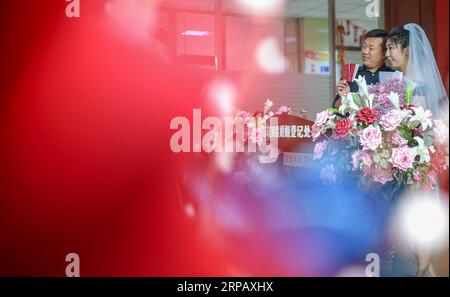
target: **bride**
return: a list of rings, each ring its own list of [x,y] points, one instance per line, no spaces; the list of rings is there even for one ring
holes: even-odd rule
[[[424,30],[418,24],[406,24],[408,25],[393,28],[389,33],[386,45],[386,56],[388,64],[393,68],[403,73],[406,81],[412,83],[414,87],[414,93],[411,103],[417,106],[421,106],[430,110],[436,118],[440,118],[448,124],[448,106],[449,100],[444,87],[434,56],[430,43]],[[412,276],[434,276],[435,272],[431,260],[431,252],[409,243],[396,239],[392,245],[396,251],[390,254],[397,254],[398,260],[396,261],[391,259],[391,273]]]
[[[449,100],[444,87],[434,56],[432,48],[425,32],[418,24],[408,24],[407,25],[393,28],[389,33],[386,45],[386,56],[388,64],[393,68],[400,71],[404,74],[406,80],[412,82],[415,87],[414,95],[412,104],[430,109],[434,116],[438,118],[442,118],[448,124],[448,104]]]

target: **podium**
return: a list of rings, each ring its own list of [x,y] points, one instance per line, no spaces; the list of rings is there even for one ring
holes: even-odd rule
[[[314,122],[300,117],[284,113],[284,114],[277,116],[278,120],[278,126],[270,126],[268,132],[270,137],[278,137],[278,147],[281,152],[282,165],[294,167],[311,167],[313,159],[314,144],[312,140],[312,127]]]

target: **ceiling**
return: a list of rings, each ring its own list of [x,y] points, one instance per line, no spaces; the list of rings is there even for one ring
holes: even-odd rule
[[[328,18],[328,0],[282,0],[287,3],[285,5],[284,16],[289,17],[309,17]],[[373,22],[373,20],[366,17],[365,11],[368,4],[365,0],[336,0],[336,15],[338,19],[349,19],[365,21],[369,20]],[[164,6],[175,8],[208,11],[214,11],[214,0],[163,0]],[[234,12],[238,13],[243,11],[242,7],[239,3],[239,0],[223,0],[224,12]]]
[[[345,19],[350,19],[352,23],[368,30],[379,27],[378,19],[374,18],[368,18],[366,15],[366,8],[369,3],[365,0],[336,0],[336,17],[338,20]],[[281,13],[279,12],[277,16],[290,17],[328,18],[328,0],[278,0],[285,2],[284,7]],[[164,6],[176,9],[181,9],[214,12],[215,0],[162,0]],[[240,3],[241,0],[223,0],[223,12],[236,13],[247,14]]]

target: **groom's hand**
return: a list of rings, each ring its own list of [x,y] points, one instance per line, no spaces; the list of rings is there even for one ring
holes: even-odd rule
[[[337,86],[337,92],[339,96],[346,96],[349,92],[350,94],[350,87],[347,81],[345,80],[340,80]]]

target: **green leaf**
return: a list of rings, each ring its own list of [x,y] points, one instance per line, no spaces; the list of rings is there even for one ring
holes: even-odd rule
[[[406,105],[410,105],[411,100],[413,93],[413,87],[412,83],[408,83],[407,87],[406,88],[405,93]]]
[[[413,139],[414,140],[409,140],[408,142],[408,146],[412,148],[418,146],[418,142],[417,141]]]
[[[375,163],[379,163],[381,160],[380,156],[377,154],[375,156],[374,154],[373,160]]]
[[[413,136],[412,131],[407,130],[403,129],[401,129],[400,132],[399,131],[401,137],[409,141],[413,141]]]
[[[359,97],[359,94],[355,93],[353,95],[353,100],[356,105],[360,107],[361,105],[362,107],[362,103]]]
[[[384,149],[381,154],[382,157],[384,158],[388,158],[390,157],[390,153],[389,150]]]
[[[335,108],[328,108],[327,111],[330,112],[335,113],[339,113],[339,110]]]
[[[405,182],[409,185],[412,185],[414,183],[413,179],[411,175],[408,175],[407,177],[407,181]]]
[[[428,147],[432,145],[433,143],[433,139],[430,135],[426,135],[423,139],[426,146]]]
[[[393,174],[398,183],[402,183],[403,181],[403,174],[399,171],[398,171]]]

